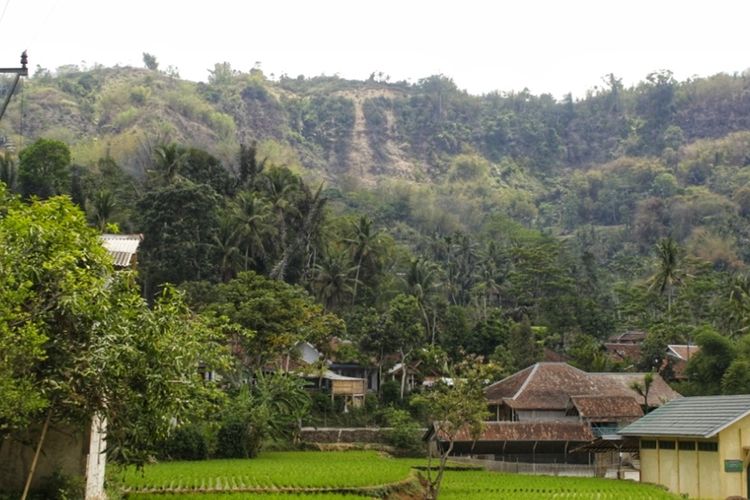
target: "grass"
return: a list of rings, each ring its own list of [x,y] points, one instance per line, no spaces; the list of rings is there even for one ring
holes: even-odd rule
[[[362,498],[345,489],[401,482],[408,478],[414,465],[424,465],[424,460],[395,459],[374,451],[349,451],[344,452],[267,452],[252,460],[214,460],[198,462],[168,462],[147,466],[143,472],[130,468],[112,472],[110,478],[132,492],[127,495],[128,500],[149,500],[170,499],[191,500],[236,500],[249,497],[270,500],[279,499],[332,500]],[[587,500],[632,499],[654,500],[679,498],[656,486],[606,479],[519,475],[478,470],[464,471],[446,471],[440,498],[447,500],[533,499],[546,498]],[[301,488],[342,489],[346,491],[285,492],[269,493],[230,492],[243,489],[278,489]],[[387,489],[376,489],[363,492],[368,495],[383,496]],[[171,490],[182,490],[182,494],[166,494]]]
[[[487,500],[501,498],[530,500],[541,498],[592,500],[642,499],[646,500],[675,499],[680,498],[656,486],[627,481],[598,478],[584,478],[522,475],[482,471],[469,471],[457,472],[447,471],[444,480],[440,498],[446,500]]]
[[[110,477],[131,490],[152,489],[212,489],[297,487],[302,488],[332,488],[383,485],[400,481],[408,476],[412,462],[390,458],[375,451],[350,451],[346,452],[267,452],[252,460],[214,460],[199,462],[167,462],[145,467],[142,472],[132,467],[116,472]]]

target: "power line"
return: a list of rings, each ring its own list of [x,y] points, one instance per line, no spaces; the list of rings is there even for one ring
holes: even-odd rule
[[[1,24],[4,18],[8,8],[10,1],[11,0],[6,0],[2,13],[0,13],[0,24]]]

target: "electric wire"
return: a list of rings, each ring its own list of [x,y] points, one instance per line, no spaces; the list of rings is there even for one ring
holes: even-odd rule
[[[0,24],[2,24],[2,22],[6,14],[9,4],[10,4],[10,0],[6,0],[5,4],[1,13],[0,14]]]

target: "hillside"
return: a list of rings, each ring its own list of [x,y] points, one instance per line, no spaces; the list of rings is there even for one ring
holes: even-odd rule
[[[375,80],[351,81],[333,77],[267,79],[259,70],[239,74],[226,64],[217,64],[206,83],[192,83],[158,71],[132,68],[60,68],[55,74],[39,71],[15,98],[1,131],[13,144],[24,145],[39,137],[59,139],[71,146],[74,163],[90,166],[109,155],[128,172],[140,177],[150,166],[152,148],[160,143],[174,141],[207,150],[231,169],[240,144],[258,143],[260,155],[346,192],[375,189],[385,196],[407,197],[405,219],[439,233],[479,229],[488,213],[500,212],[529,227],[548,228],[557,234],[571,234],[581,226],[598,226],[619,249],[623,239],[645,252],[659,238],[671,233],[698,254],[722,265],[742,265],[750,256],[738,242],[745,237],[744,217],[750,214],[750,143],[750,78],[722,75],[678,83],[666,72],[652,74],[636,87],[627,89],[611,74],[605,86],[593,88],[584,99],[556,101],[549,96],[523,93],[471,96],[457,89],[450,79],[440,76],[428,77],[413,85]]]

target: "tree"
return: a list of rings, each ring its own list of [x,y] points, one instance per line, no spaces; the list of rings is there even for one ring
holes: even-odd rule
[[[328,310],[334,308],[343,303],[344,299],[356,290],[357,279],[351,277],[356,268],[351,265],[348,254],[344,251],[338,251],[330,248],[317,262],[314,269],[313,288],[318,298]]]
[[[36,450],[41,450],[46,428],[54,422],[65,422],[81,426],[89,424],[93,415],[100,415],[108,421],[108,454],[118,460],[141,463],[153,452],[156,441],[171,430],[170,418],[182,419],[215,397],[212,388],[204,385],[197,372],[198,362],[206,362],[221,370],[220,349],[207,329],[185,307],[179,295],[166,290],[151,310],[142,298],[132,273],[113,271],[111,259],[100,243],[98,232],[87,225],[83,213],[66,198],[56,197],[26,205],[0,188],[0,354],[0,435],[4,439],[29,427],[32,423],[45,421]]]
[[[154,148],[153,155],[153,172],[159,182],[163,185],[172,184],[180,173],[188,158],[188,151],[183,147],[176,143],[170,143],[160,144]]]
[[[0,158],[0,182],[4,183],[9,190],[13,191],[17,188],[18,172],[16,162],[12,156],[6,151]]]
[[[70,167],[71,157],[69,147],[60,141],[45,139],[38,139],[37,141],[22,150],[19,155],[19,181],[21,194],[26,198],[34,195],[44,199],[52,196],[69,192],[70,188]]]
[[[638,394],[643,398],[643,403],[644,413],[648,413],[650,411],[651,405],[649,405],[648,396],[652,385],[654,380],[654,375],[652,371],[644,375],[643,382],[633,381],[629,386],[629,388]]]
[[[686,372],[695,391],[701,395],[721,394],[722,379],[736,356],[736,349],[731,341],[708,326],[703,326],[695,336],[696,342],[700,347],[700,351],[693,355],[688,362]]]
[[[145,238],[141,247],[140,268],[143,274],[145,294],[149,297],[153,296],[158,286],[164,283],[180,284],[184,281],[207,279],[218,279],[217,253],[214,239],[220,223],[221,199],[209,186],[196,184],[184,179],[184,181],[147,191],[137,203],[139,223]]]
[[[437,470],[433,470],[433,450],[429,449],[427,472],[427,499],[434,500],[438,498],[446,464],[458,435],[462,434],[474,440],[478,439],[484,427],[484,422],[489,415],[483,388],[486,379],[485,372],[487,367],[475,362],[450,369],[448,375],[453,384],[439,383],[426,393],[413,398],[412,404],[422,406],[432,425],[432,437],[437,442],[438,460]],[[446,443],[442,448],[440,442]]]
[[[679,247],[673,238],[670,236],[659,241],[656,246],[656,270],[650,279],[650,288],[654,288],[658,290],[660,294],[667,294],[668,303],[667,312],[671,314],[675,286],[682,282],[683,274],[680,259],[680,251]]]
[[[419,306],[415,297],[400,294],[389,303],[385,318],[384,332],[388,337],[391,352],[398,352],[401,368],[401,381],[400,398],[404,398],[406,387],[406,382],[409,369],[409,364],[416,349],[422,344],[424,336],[420,319]]]
[[[240,193],[235,200],[234,213],[234,218],[240,229],[240,243],[244,256],[243,265],[246,272],[250,263],[257,263],[257,259],[265,258],[268,252],[266,241],[275,234],[276,229],[271,222],[272,213],[267,202],[252,191],[245,191]]]
[[[199,294],[200,286],[187,286],[193,307],[219,318],[224,317],[230,322],[232,332],[237,332],[236,341],[243,368],[250,373],[274,363],[280,370],[286,371],[295,346],[299,341],[308,341],[321,344],[323,339],[342,334],[344,328],[343,322],[337,317],[324,311],[303,288],[248,271],[239,273],[236,278],[219,285],[210,285]]]
[[[144,66],[148,69],[152,71],[157,71],[159,65],[155,56],[149,53],[145,52],[142,54]]]
[[[357,296],[357,288],[360,281],[361,268],[364,260],[370,258],[374,252],[380,236],[380,231],[374,231],[372,228],[372,220],[368,217],[363,215],[359,219],[353,226],[353,236],[345,241],[350,245],[353,259],[356,263],[356,271],[354,279],[354,287],[352,295],[352,303],[355,303]]]

